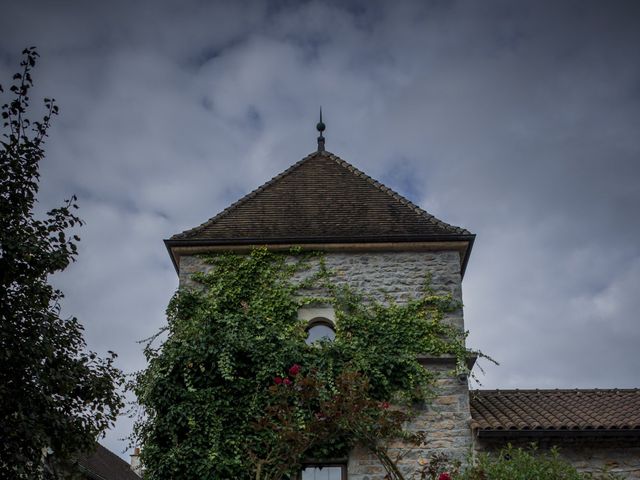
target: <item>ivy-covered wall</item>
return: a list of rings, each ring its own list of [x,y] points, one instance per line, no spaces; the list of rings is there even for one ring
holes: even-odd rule
[[[422,406],[420,412],[407,428],[409,430],[426,432],[426,438],[425,447],[412,450],[407,453],[404,445],[399,445],[398,453],[405,453],[404,457],[398,464],[407,478],[411,478],[411,474],[423,466],[430,457],[437,453],[444,453],[448,458],[459,460],[464,463],[467,459],[472,447],[472,440],[470,427],[469,394],[467,382],[461,383],[449,373],[454,367],[453,363],[433,363],[425,365],[430,369],[439,371],[442,376],[437,382],[438,390],[438,396],[427,406]],[[356,449],[350,453],[348,466],[349,480],[385,480],[386,472],[377,460],[375,456],[363,449]]]
[[[457,301],[462,301],[462,295],[459,253],[454,251],[428,251],[424,252],[391,252],[325,253],[322,258],[328,270],[332,272],[331,282],[337,285],[345,284],[382,302],[391,299],[398,303],[421,296],[426,278],[430,278],[430,285],[437,294],[449,294]],[[469,393],[466,381],[461,383],[451,372],[455,369],[455,359],[448,362],[425,359],[425,367],[440,372],[441,377],[437,382],[437,395],[429,405],[416,405],[419,412],[407,429],[426,432],[426,446],[407,452],[403,445],[398,445],[405,456],[398,464],[405,473],[417,470],[426,459],[436,452],[446,453],[449,457],[463,460],[468,456],[472,443],[470,426]],[[384,480],[386,472],[372,452],[356,448],[348,457],[349,480]],[[207,272],[212,268],[203,258],[196,256],[183,256],[180,261],[180,287],[196,286],[191,276],[197,272]],[[444,321],[464,330],[463,312],[461,308],[456,311],[447,313]],[[299,279],[312,275],[317,271],[319,259],[311,258],[311,268],[297,273]],[[308,296],[324,297],[327,292],[319,289],[303,292]]]
[[[349,253],[326,253],[323,257],[327,268],[333,273],[332,280],[336,285],[347,284],[358,291],[375,296],[380,302],[389,297],[400,303],[410,298],[416,298],[421,295],[426,276],[430,276],[430,285],[436,293],[449,294],[456,300],[461,301],[462,295],[459,253],[454,251],[429,251],[425,252],[371,252]],[[180,260],[179,282],[181,287],[196,285],[191,276],[197,272],[208,272],[212,268],[201,256],[182,256]],[[313,275],[318,267],[318,259],[311,259],[312,268],[298,273],[298,278]],[[462,311],[458,314],[450,315],[450,320],[463,328]],[[325,292],[318,290],[317,295],[322,296]]]

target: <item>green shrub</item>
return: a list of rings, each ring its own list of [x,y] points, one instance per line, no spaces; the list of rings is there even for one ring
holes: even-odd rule
[[[611,480],[623,478],[617,475],[604,471],[597,474],[581,473],[573,465],[561,458],[556,448],[551,449],[548,453],[539,452],[533,444],[528,450],[509,445],[496,454],[480,454],[474,463],[465,469],[460,478],[464,480],[579,480],[590,479]]]

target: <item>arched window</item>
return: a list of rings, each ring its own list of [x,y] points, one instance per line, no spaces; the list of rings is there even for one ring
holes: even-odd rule
[[[307,331],[308,335],[306,341],[309,345],[319,340],[326,339],[332,342],[335,338],[335,331],[333,322],[327,318],[321,317],[315,317],[309,321]]]

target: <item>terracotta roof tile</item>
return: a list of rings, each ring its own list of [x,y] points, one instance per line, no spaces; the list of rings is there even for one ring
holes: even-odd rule
[[[477,390],[471,392],[471,412],[474,428],[485,431],[578,430],[582,431],[599,430],[640,430],[640,389],[612,390],[577,390]]]
[[[330,152],[314,152],[199,226],[173,236],[169,241],[192,242],[221,241],[227,243],[233,241],[258,241],[262,243],[276,243],[280,241],[325,241],[330,242],[377,241],[424,241],[474,237],[467,230],[447,224],[421,209],[391,189],[373,179]]]

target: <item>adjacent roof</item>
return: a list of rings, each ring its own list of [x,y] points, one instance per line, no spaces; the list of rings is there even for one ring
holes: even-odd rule
[[[603,432],[618,433],[634,433],[640,435],[640,389],[615,390],[596,390],[479,390],[471,392],[471,403],[472,427],[482,433],[523,434],[537,432],[570,432],[599,433]]]
[[[425,241],[468,241],[467,258],[474,236],[469,231],[443,222],[384,185],[378,182],[330,152],[318,151],[306,157],[201,225],[173,236],[167,242],[167,247],[181,245],[311,243],[351,243]]]
[[[111,451],[97,443],[97,447],[94,452],[79,459],[78,462],[87,477],[91,479],[102,480],[140,480],[140,477],[132,471],[129,464]]]

